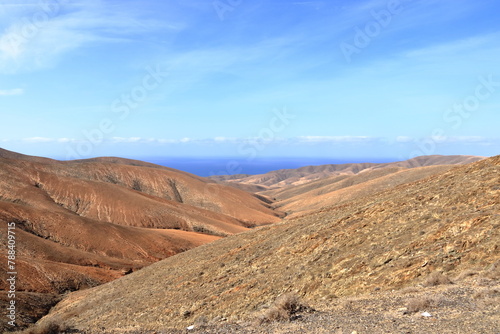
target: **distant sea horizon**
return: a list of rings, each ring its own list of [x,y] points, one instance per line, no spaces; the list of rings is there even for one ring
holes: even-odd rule
[[[285,169],[294,169],[309,166],[314,166],[332,164],[361,163],[383,163],[399,161],[401,159],[395,158],[335,158],[313,157],[285,157],[248,159],[235,157],[134,157],[133,159],[144,161],[194,174],[198,176],[205,177],[216,175],[223,175],[246,174],[252,175],[263,174],[271,171]]]

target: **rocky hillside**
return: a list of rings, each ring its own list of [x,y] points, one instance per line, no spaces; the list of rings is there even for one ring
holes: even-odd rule
[[[166,259],[122,278],[95,288],[70,294],[46,317],[40,322],[39,327],[55,322],[93,333],[115,330],[122,332],[138,329],[156,331],[174,327],[182,329],[197,322],[231,326],[239,320],[251,320],[264,312],[279,295],[295,293],[312,309],[337,311],[346,314],[357,309],[365,315],[371,314],[370,303],[357,303],[360,297],[375,291],[382,294],[408,287],[431,286],[449,282],[449,278],[476,276],[483,286],[498,287],[500,260],[500,156],[458,167],[414,182],[396,186],[381,192],[358,198],[277,224],[266,226],[216,241]],[[498,296],[491,289],[492,304],[484,304],[479,313],[474,313],[474,321],[464,321],[461,317],[468,317],[467,306],[473,308],[472,296],[465,290],[456,289],[451,303],[451,292],[441,291],[445,298],[435,303],[443,306],[434,324],[446,327],[417,327],[425,331],[450,332],[449,323],[460,323],[469,328],[454,327],[456,333],[483,332],[498,323]],[[434,304],[423,301],[420,306],[407,304],[406,312],[423,311]],[[322,332],[337,332],[342,329],[339,322]],[[390,308],[382,317],[388,319],[399,310]],[[468,301],[462,308],[457,306],[461,297]],[[412,329],[391,327],[392,332]],[[406,323],[415,325],[415,319],[411,316]],[[341,299],[347,302],[341,305],[336,302]]]
[[[403,161],[388,163],[358,163],[336,164],[303,167],[296,169],[286,169],[274,171],[265,174],[257,175],[246,175],[212,176],[211,178],[219,182],[250,186],[258,186],[256,190],[261,191],[265,188],[270,189],[282,189],[289,186],[295,186],[317,180],[322,180],[329,177],[351,175],[373,170],[391,168],[399,168],[404,169],[440,165],[449,165],[466,164],[483,159],[483,157],[458,155],[452,156],[447,156],[433,155],[431,156],[423,156]]]
[[[438,165],[434,166],[409,168],[397,167],[388,167],[366,170],[354,175],[341,175],[294,186],[288,186],[281,189],[270,190],[258,193],[274,200],[273,207],[285,212],[291,217],[297,216],[316,211],[329,206],[336,205],[361,197],[365,197],[407,183],[413,182],[434,175],[442,173],[454,167],[454,165]]]
[[[17,288],[20,297],[29,299],[32,293],[37,294],[33,304],[19,303],[34,308],[24,312],[27,321],[36,317],[62,293],[95,286],[110,281],[162,259],[232,234],[242,232],[256,226],[279,222],[281,218],[267,203],[248,193],[231,187],[227,187],[190,174],[151,164],[126,159],[108,158],[65,162],[42,158],[26,156],[0,149],[0,222],[2,226],[0,245],[5,250],[7,240],[4,234],[9,223],[16,223],[17,249],[17,269],[19,276]],[[0,289],[5,290],[7,282],[3,278],[0,282]],[[0,271],[7,272],[5,260],[0,265]]]

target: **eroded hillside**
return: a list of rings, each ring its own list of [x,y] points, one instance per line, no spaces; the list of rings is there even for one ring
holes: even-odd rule
[[[39,325],[55,321],[80,329],[93,331],[142,329],[159,330],[172,327],[183,328],[201,317],[215,321],[251,319],[278,296],[293,291],[314,308],[320,308],[340,297],[355,296],[374,291],[384,292],[423,283],[431,273],[438,271],[450,277],[463,274],[470,270],[497,270],[500,265],[499,239],[500,213],[500,155],[467,165],[453,168],[445,172],[414,182],[402,185],[365,197],[361,197],[277,224],[259,228],[210,243],[154,264],[140,271],[99,287],[70,294]],[[485,321],[495,324],[494,313],[489,312]],[[492,278],[492,284],[498,284],[498,274]]]
[[[16,223],[17,249],[17,269],[19,277],[17,288],[19,298],[28,298],[30,293],[41,294],[34,298],[40,309],[45,310],[59,294],[95,286],[115,279],[157,261],[228,235],[245,231],[252,227],[279,222],[280,214],[271,209],[269,204],[246,192],[214,183],[190,174],[163,167],[131,160],[108,158],[66,162],[26,156],[0,149],[0,221],[5,231],[7,223]],[[41,314],[36,305],[19,304],[31,308],[24,312],[27,321]],[[6,261],[1,261],[0,269],[3,273],[7,272]],[[7,238],[1,237],[1,248],[6,249]],[[7,282],[1,279],[0,289],[5,290]]]
[[[397,168],[405,169],[441,165],[454,165],[471,163],[483,159],[483,157],[458,155],[452,156],[430,155],[432,156],[422,156],[403,161],[384,163],[357,163],[333,164],[314,166],[307,166],[296,169],[287,169],[272,171],[266,174],[254,175],[246,175],[212,176],[211,178],[219,182],[224,183],[257,187],[255,190],[260,191],[275,189],[280,190],[290,186],[299,186],[314,181],[337,176],[351,176],[362,172],[378,170],[378,169]]]

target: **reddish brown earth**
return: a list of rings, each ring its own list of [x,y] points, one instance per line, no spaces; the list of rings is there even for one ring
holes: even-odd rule
[[[234,188],[216,184],[211,181],[183,172],[138,161],[110,158],[65,162],[42,158],[26,156],[0,149],[0,248],[6,249],[7,223],[16,222],[17,257],[16,261],[18,274],[17,289],[19,298],[31,299],[40,306],[21,304],[28,308],[24,314],[26,318],[19,323],[32,320],[56,300],[58,294],[96,286],[110,281],[162,259],[232,234],[245,231],[252,227],[280,222],[279,215],[267,203],[248,193]],[[5,260],[0,261],[0,289],[5,290],[7,286],[4,276],[7,271]],[[1,300],[5,301],[6,295],[2,294]]]
[[[462,166],[449,168],[409,183],[399,184],[378,192],[359,193],[355,198],[286,220],[282,223],[261,227],[207,244],[168,258],[117,280],[91,289],[71,293],[37,324],[38,328],[54,323],[90,333],[182,333],[188,325],[195,325],[196,333],[362,333],[500,333],[500,155]],[[292,292],[309,306],[294,322],[273,322],[273,302],[278,296]],[[271,323],[257,324],[254,319],[268,319]],[[430,312],[431,318],[423,316],[421,312]]]

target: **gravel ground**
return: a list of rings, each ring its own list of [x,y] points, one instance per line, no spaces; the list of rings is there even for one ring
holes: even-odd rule
[[[411,333],[458,333],[469,334],[473,333],[500,334],[500,285],[497,280],[482,281],[480,285],[469,280],[467,283],[443,285],[431,287],[419,286],[391,292],[375,292],[363,296],[343,298],[323,302],[319,310],[309,310],[294,315],[291,321],[272,322],[260,324],[255,321],[232,323],[224,319],[216,319],[207,325],[199,324],[190,329],[167,329],[160,331],[129,330],[125,331],[102,331],[100,334],[231,334],[235,333],[250,334],[294,334],[309,333],[313,334],[330,333],[336,334]],[[66,331],[69,333],[99,334],[78,331]]]

